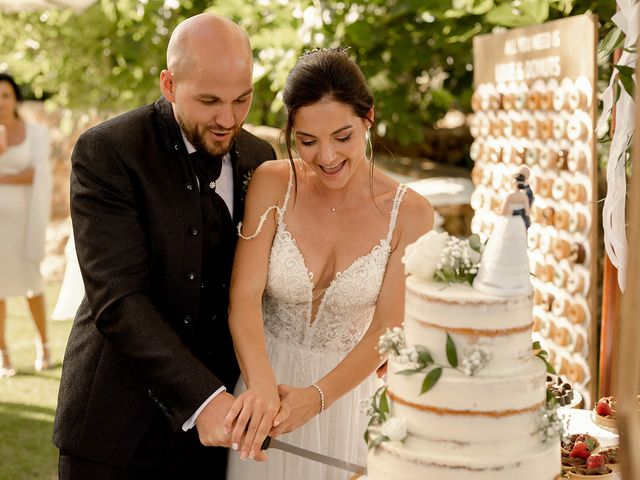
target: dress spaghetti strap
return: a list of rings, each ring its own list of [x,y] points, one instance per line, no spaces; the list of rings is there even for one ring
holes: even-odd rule
[[[282,224],[290,196],[293,185],[294,172],[291,164],[289,164],[289,177],[287,189],[282,208],[275,205],[270,206],[260,217],[259,223],[257,229],[252,235],[246,236],[242,235],[242,222],[239,222],[237,229],[239,237],[245,240],[250,240],[259,235],[270,211],[275,209],[278,214],[278,228]]]

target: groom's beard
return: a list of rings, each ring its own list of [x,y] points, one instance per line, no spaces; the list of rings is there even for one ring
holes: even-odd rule
[[[197,124],[192,126],[188,125],[186,121],[182,116],[177,114],[176,119],[186,138],[194,147],[197,151],[205,151],[214,156],[222,156],[228,153],[234,143],[236,138],[242,127],[242,122],[231,129],[224,128],[217,124],[213,125],[207,125]],[[230,132],[229,137],[223,141],[212,140],[207,133],[211,130],[221,132]]]

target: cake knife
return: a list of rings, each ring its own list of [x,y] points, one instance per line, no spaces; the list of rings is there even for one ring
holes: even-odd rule
[[[366,468],[360,465],[336,458],[315,452],[293,445],[287,443],[271,437],[267,436],[261,447],[262,450],[266,450],[269,448],[273,448],[297,455],[313,461],[359,474],[366,474]]]

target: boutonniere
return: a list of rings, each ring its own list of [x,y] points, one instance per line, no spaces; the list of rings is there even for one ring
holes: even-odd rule
[[[244,198],[248,189],[249,181],[250,183],[254,170],[253,168],[252,170],[250,170],[244,175],[242,185],[242,198],[244,201]]]

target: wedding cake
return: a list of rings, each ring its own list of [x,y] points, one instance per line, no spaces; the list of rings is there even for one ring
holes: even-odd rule
[[[407,272],[404,328],[389,332],[380,339],[379,351],[388,354],[387,385],[373,398],[368,413],[373,417],[366,438],[370,446],[367,471],[369,480],[405,479],[450,480],[553,480],[561,471],[559,420],[554,409],[546,406],[546,364],[534,355],[532,349],[532,299],[529,288],[519,295],[500,295],[485,293],[474,288],[469,284],[477,272],[478,254],[470,246],[469,242],[430,232],[408,248],[404,260]],[[522,260],[522,256],[509,254],[508,257]],[[467,283],[451,283],[461,280]]]

